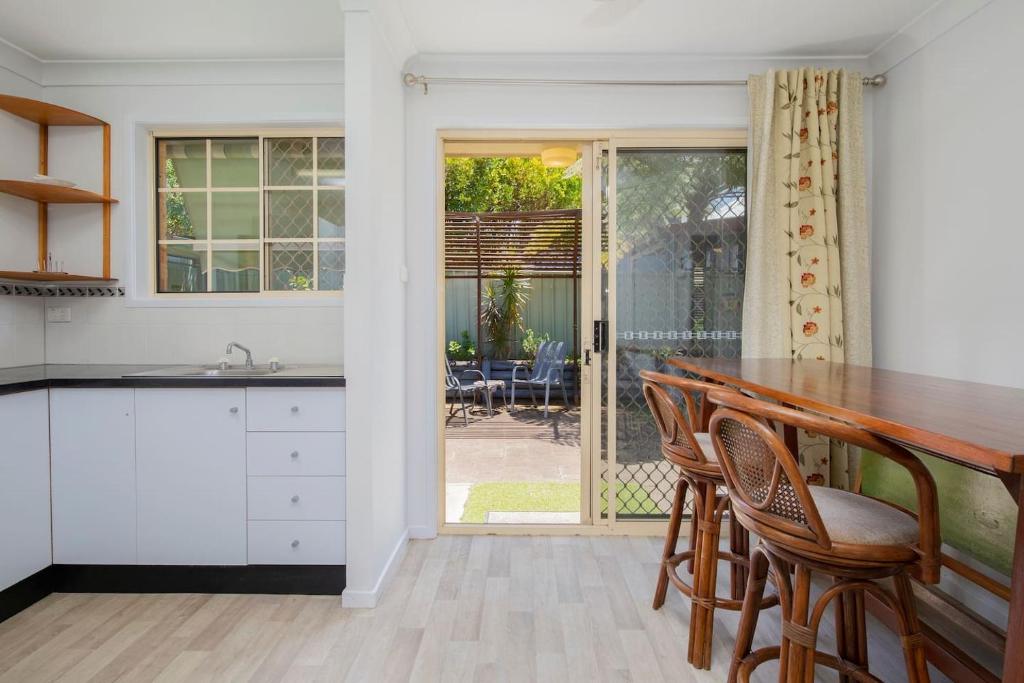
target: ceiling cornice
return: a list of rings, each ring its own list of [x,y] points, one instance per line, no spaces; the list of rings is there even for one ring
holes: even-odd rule
[[[44,65],[40,60],[30,53],[4,39],[0,38],[0,68],[14,74],[36,86],[42,86]]]
[[[872,72],[886,73],[991,3],[994,0],[939,0],[878,46],[868,57],[868,62]]]
[[[42,60],[0,38],[0,67],[23,78],[40,87],[182,85],[343,84],[344,62],[343,58],[170,60]]]
[[[383,36],[397,68],[404,68],[408,61],[419,52],[411,33],[405,13],[400,3],[386,0],[339,0],[343,12],[348,13],[360,12],[368,14]]]

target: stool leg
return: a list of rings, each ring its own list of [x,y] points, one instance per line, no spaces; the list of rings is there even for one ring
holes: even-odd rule
[[[687,480],[680,476],[677,481],[665,542],[653,604],[653,609],[657,610],[664,604],[669,581],[668,573],[671,569],[667,564],[670,557],[675,554],[682,520],[682,516],[685,500],[685,496],[688,486]]]
[[[864,596],[863,591],[846,591],[834,597],[837,652],[839,657],[851,663],[867,667],[868,659]],[[850,676],[840,675],[840,683],[853,683],[854,679]],[[835,583],[840,583],[841,579],[836,579]]]
[[[788,644],[788,671],[784,671],[780,665],[780,683],[790,683],[794,682],[813,683],[814,677],[814,658],[816,647],[816,633],[808,625],[811,583],[811,571],[803,565],[796,565],[790,618],[783,623],[783,642]]]
[[[693,583],[693,597],[691,607],[691,615],[689,661],[696,669],[710,669],[714,615],[721,518],[716,510],[717,502],[714,485],[702,484],[700,505],[702,509],[698,527],[699,536]]]
[[[901,637],[907,669],[908,681],[912,683],[929,683],[930,679],[927,667],[923,641],[916,611],[915,600],[910,580],[906,572],[899,572],[893,579],[896,591],[896,599],[900,613],[900,623]]]
[[[693,510],[690,519],[689,550],[695,552],[698,538],[698,523],[697,502],[695,497],[694,499]],[[695,559],[695,554],[686,563],[687,572],[691,575],[694,575]]]
[[[730,511],[729,543],[731,552],[737,556],[749,558],[750,553],[749,544],[749,534]],[[736,563],[730,563],[730,586],[732,599],[742,599],[747,580],[748,568]]]
[[[763,549],[759,547],[754,549],[750,557],[750,569],[737,632],[732,661],[727,679],[729,683],[733,683],[737,680],[739,664],[750,653],[758,619],[768,574],[768,559]]]

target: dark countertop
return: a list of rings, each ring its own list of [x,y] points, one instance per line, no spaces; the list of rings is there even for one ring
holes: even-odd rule
[[[172,388],[221,387],[345,387],[345,380],[340,366],[310,365],[287,366],[281,372],[270,375],[247,377],[235,377],[143,376],[125,376],[135,373],[156,371],[176,366],[162,365],[47,364],[0,368],[0,395],[53,387],[96,388]]]

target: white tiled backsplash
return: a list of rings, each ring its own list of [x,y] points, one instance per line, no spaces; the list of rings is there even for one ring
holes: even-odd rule
[[[10,367],[37,364],[44,362],[44,325],[43,321],[44,309],[40,300],[35,298],[7,296],[0,296],[0,367]]]
[[[45,358],[47,363],[150,363],[155,364],[214,363],[223,355],[228,341],[237,341],[251,348],[256,362],[265,362],[274,355],[284,363],[318,363],[341,364],[343,360],[343,307],[152,308],[129,307],[122,301],[106,299],[60,299],[45,301],[38,316],[42,319],[46,306],[66,306],[71,308],[71,322],[45,322]]]

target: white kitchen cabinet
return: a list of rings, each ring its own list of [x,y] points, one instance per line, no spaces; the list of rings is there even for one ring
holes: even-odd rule
[[[51,565],[50,506],[50,477],[48,431],[48,391],[46,389],[0,396],[0,591]]]
[[[52,467],[53,555],[55,564],[134,564],[137,560],[134,390],[118,388],[72,388],[50,390],[50,443]]]
[[[248,431],[269,431],[273,432],[288,431],[345,431],[345,391],[339,388],[319,387],[309,388],[287,387],[275,388],[262,387],[247,389],[248,407]]]
[[[249,476],[343,476],[345,472],[345,432],[296,432],[249,432],[247,439],[247,471]]]
[[[138,510],[138,564],[213,565],[246,564],[245,389],[200,388],[196,389],[135,389]]]
[[[346,557],[346,527],[343,521],[250,521],[248,529],[249,563],[255,565],[344,565]]]
[[[308,520],[337,521],[345,519],[345,477],[333,476],[269,476],[250,477],[248,483],[248,520]]]

